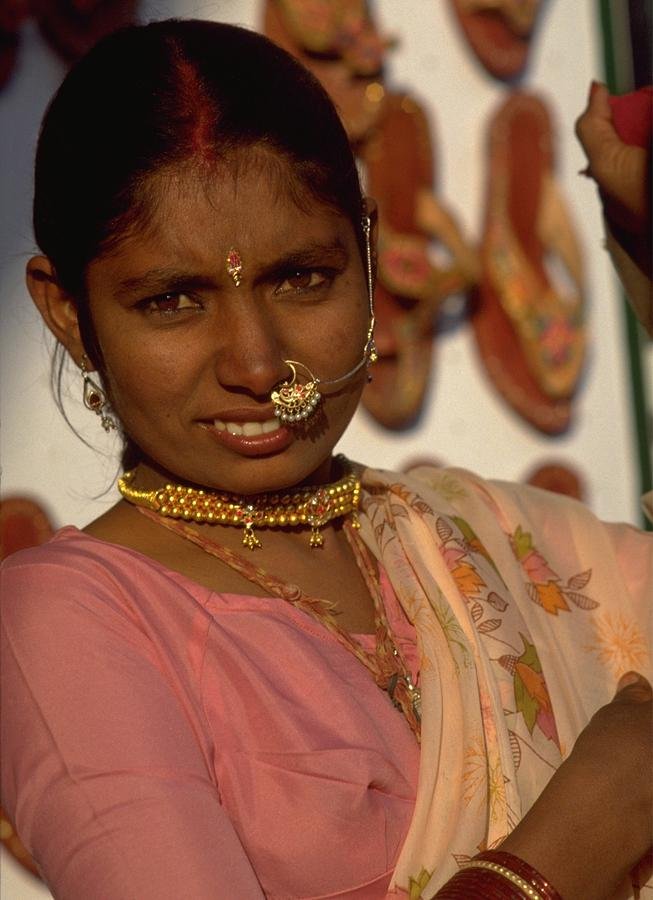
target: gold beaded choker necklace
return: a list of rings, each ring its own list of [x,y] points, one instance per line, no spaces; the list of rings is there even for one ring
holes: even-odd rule
[[[323,543],[321,528],[331,520],[350,515],[353,528],[359,528],[357,515],[360,499],[360,482],[345,457],[340,455],[336,459],[345,473],[341,479],[328,485],[300,487],[286,493],[261,494],[244,497],[228,493],[208,491],[169,483],[160,489],[142,490],[132,486],[136,470],[127,471],[118,481],[118,488],[123,498],[132,504],[152,510],[161,516],[195,522],[238,526],[244,528],[243,545],[252,550],[262,546],[254,528],[311,527],[310,547],[321,547]]]

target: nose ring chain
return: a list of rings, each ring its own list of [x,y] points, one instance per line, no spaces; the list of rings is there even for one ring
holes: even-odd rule
[[[284,363],[289,367],[291,374],[279,387],[271,392],[270,398],[274,408],[274,412],[281,422],[289,424],[298,424],[304,422],[314,414],[322,396],[318,388],[320,384],[331,387],[335,387],[348,381],[364,366],[368,366],[377,361],[378,355],[374,340],[375,317],[374,308],[374,271],[371,246],[371,218],[366,213],[361,221],[365,242],[365,256],[369,319],[367,332],[361,360],[349,371],[338,378],[322,382],[306,365],[298,361],[285,359]]]

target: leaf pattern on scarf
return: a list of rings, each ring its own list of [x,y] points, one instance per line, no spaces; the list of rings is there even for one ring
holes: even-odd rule
[[[521,763],[522,753],[520,741],[514,731],[509,730],[509,743],[513,758],[513,763],[516,771],[518,770]]]
[[[458,516],[452,516],[452,520],[460,530],[463,536],[467,550],[470,552],[480,554],[486,562],[488,562],[496,574],[501,577],[498,569],[493,559],[467,521]]]
[[[423,891],[428,884],[432,876],[431,872],[424,868],[421,871],[417,877],[410,877],[409,882],[409,900],[420,900]]]
[[[465,840],[458,835],[449,850],[449,862],[464,858],[473,846],[498,845],[521,818],[520,796],[532,803],[534,774],[543,784],[564,758],[547,680],[527,622],[545,613],[555,631],[576,612],[579,626],[592,623],[598,603],[592,598],[592,569],[578,562],[569,575],[541,533],[517,515],[488,524],[474,505],[476,497],[465,481],[452,479],[452,509],[432,494],[417,495],[408,483],[375,484],[365,508],[376,539],[375,552],[391,576],[398,597],[424,640],[420,654],[422,673],[430,672],[429,684],[435,684],[435,715],[450,702],[440,683],[431,676],[443,673],[442,657],[430,655],[445,637],[460,684],[460,698],[481,719],[461,737],[453,770],[458,771],[461,820],[478,821]],[[435,868],[428,848],[421,847],[402,874],[403,896],[407,896],[408,882],[413,899],[432,896],[448,870],[444,859]],[[614,637],[609,637],[610,651],[598,634],[595,646],[582,648],[587,652],[615,655]],[[462,485],[465,502],[455,502],[455,485]],[[481,737],[484,745],[474,746],[475,737]],[[470,702],[470,687],[479,692]],[[456,689],[451,703],[459,702]],[[523,603],[526,596],[535,608]],[[593,612],[587,617],[576,611]],[[486,689],[492,683],[497,692]],[[419,479],[428,480],[420,470]]]
[[[445,563],[460,592],[469,606],[471,620],[480,634],[489,634],[501,627],[502,619],[498,618],[482,619],[486,612],[482,604],[487,602],[496,612],[504,612],[508,607],[508,602],[494,590],[490,589],[485,579],[479,571],[479,563],[487,563],[491,566],[492,574],[497,573],[496,567],[489,554],[468,522],[456,516],[448,520],[441,516],[435,522],[436,532],[441,542],[441,552]]]
[[[458,671],[461,664],[465,668],[470,668],[473,664],[469,651],[466,637],[457,619],[446,600],[440,596],[431,604],[441,629],[445,636],[449,645],[453,652],[453,658]]]
[[[539,658],[535,647],[522,633],[523,653],[519,656],[508,655],[500,657],[499,664],[513,676],[513,685],[516,708],[522,717],[531,736],[537,726],[547,739],[552,741],[560,747],[551,701]],[[511,749],[513,745],[511,737]]]
[[[564,583],[562,579],[549,565],[545,558],[534,546],[531,533],[524,530],[518,525],[512,535],[509,535],[511,548],[527,579],[527,591],[531,600],[552,615],[557,616],[559,612],[571,612],[570,603],[583,610],[589,611],[599,607],[599,602],[580,592],[591,580],[592,570],[588,569],[572,576]]]

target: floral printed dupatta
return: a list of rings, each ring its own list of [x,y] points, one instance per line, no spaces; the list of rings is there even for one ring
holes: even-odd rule
[[[423,468],[402,476],[370,470],[365,471],[361,536],[386,570],[399,599],[418,634],[422,699],[422,743],[418,793],[413,819],[392,880],[389,896],[409,894],[411,900],[430,899],[467,858],[502,841],[534,802],[594,712],[613,697],[619,676],[632,668],[651,676],[647,626],[653,582],[653,537],[626,525],[603,524],[576,501],[533,488],[485,481],[462,470]]]

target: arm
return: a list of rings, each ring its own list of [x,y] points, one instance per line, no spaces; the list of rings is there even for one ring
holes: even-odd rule
[[[162,674],[147,636],[104,595],[111,589],[89,575],[58,566],[9,566],[3,579],[2,676],[3,703],[3,803],[56,898],[101,897],[105,900],[188,898],[261,898],[263,894],[235,832],[219,801],[217,790],[182,704]]]
[[[562,764],[532,808],[500,848],[526,860],[549,879],[564,898],[579,900],[606,900],[615,896],[618,887],[650,850],[653,839],[653,784],[651,765],[653,746],[652,694],[650,684],[640,676],[632,680],[630,674],[623,677],[614,700],[599,710],[579,737],[569,758]]]
[[[526,897],[530,884],[538,888],[538,896],[560,900],[615,900],[629,896],[630,872],[635,884],[642,885],[651,872],[650,848],[653,837],[653,797],[651,773],[653,726],[651,719],[652,694],[650,683],[635,673],[628,673],[621,681],[614,700],[600,709],[580,736],[570,756],[560,767],[529,812],[496,851],[481,853],[444,885],[434,896],[439,900],[484,900],[488,897],[505,898]],[[525,880],[516,888],[510,875],[521,875]],[[485,867],[489,863],[504,866],[501,872]]]

